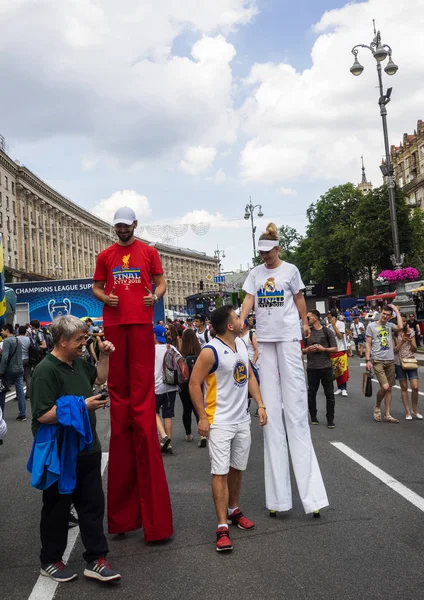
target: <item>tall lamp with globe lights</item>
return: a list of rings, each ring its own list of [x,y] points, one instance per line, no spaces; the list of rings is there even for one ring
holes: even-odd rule
[[[249,204],[246,205],[244,218],[247,220],[251,220],[252,237],[253,247],[253,259],[257,258],[256,257],[256,244],[255,239],[256,227],[254,224],[254,215],[255,209],[258,209],[257,217],[261,218],[264,216],[262,211],[262,207],[260,204],[254,205],[252,203],[251,197],[249,197]]]
[[[360,44],[353,47],[351,51],[354,57],[354,62],[349,71],[355,76],[360,76],[365,69],[358,59],[359,49],[362,48],[368,49],[372,54],[376,62],[380,95],[378,103],[380,108],[380,113],[382,121],[385,151],[385,163],[380,166],[383,176],[387,179],[388,195],[391,222],[394,253],[391,258],[393,264],[396,270],[401,270],[404,259],[404,255],[400,253],[400,249],[395,197],[394,169],[391,160],[387,121],[387,111],[386,107],[391,99],[392,88],[388,88],[384,94],[382,75],[382,64],[387,58],[388,60],[384,70],[387,75],[392,76],[396,74],[398,70],[398,65],[393,61],[392,54],[392,48],[387,44],[383,44],[380,31],[376,31],[375,20],[373,20],[374,30],[374,37],[370,45]],[[398,280],[396,287],[396,303],[410,306],[411,302],[405,292],[404,282]]]

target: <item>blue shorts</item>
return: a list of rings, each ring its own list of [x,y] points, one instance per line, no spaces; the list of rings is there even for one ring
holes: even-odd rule
[[[175,417],[174,412],[176,395],[176,391],[172,391],[162,394],[156,395],[156,413],[160,415],[160,410],[162,407],[162,418],[166,419]]]
[[[405,381],[414,379],[418,379],[418,369],[407,370],[401,369],[403,368],[399,365],[395,365],[396,373],[396,378],[400,381]]]

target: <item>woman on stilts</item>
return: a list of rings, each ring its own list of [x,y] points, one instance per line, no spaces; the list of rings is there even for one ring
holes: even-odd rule
[[[292,507],[292,495],[290,477],[289,448],[299,494],[306,513],[314,513],[314,517],[319,517],[319,509],[329,505],[325,488],[312,443],[308,419],[307,392],[300,345],[302,335],[299,319],[303,322],[303,335],[308,339],[310,332],[306,315],[306,305],[302,290],[304,286],[297,267],[279,259],[279,239],[277,227],[272,222],[259,239],[258,250],[265,263],[252,269],[243,287],[247,294],[242,307],[241,320],[245,321],[254,306],[256,318],[256,333],[261,355],[261,391],[268,415],[268,424],[264,431],[264,450],[266,505],[272,517],[278,511],[289,511]],[[282,402],[284,406],[284,421],[283,419]]]

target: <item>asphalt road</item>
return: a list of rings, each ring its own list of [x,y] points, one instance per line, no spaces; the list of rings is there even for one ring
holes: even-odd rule
[[[256,419],[252,418],[253,442],[249,467],[244,479],[241,508],[256,524],[252,532],[231,529],[234,552],[223,555],[215,551],[215,518],[210,491],[210,477],[207,451],[184,441],[180,403],[174,425],[173,445],[176,455],[164,457],[173,504],[175,535],[172,541],[162,545],[145,545],[141,531],[119,538],[110,536],[110,562],[122,572],[121,584],[110,586],[86,580],[82,575],[78,580],[58,587],[55,598],[59,600],[139,599],[168,599],[204,600],[230,597],[234,599],[336,600],[347,599],[415,600],[424,597],[424,577],[422,566],[424,544],[423,511],[334,447],[331,442],[341,442],[424,499],[424,421],[405,422],[399,391],[395,389],[392,413],[402,421],[396,425],[373,422],[373,400],[362,397],[360,359],[350,360],[349,397],[336,399],[336,430],[328,430],[325,424],[325,401],[321,390],[318,398],[320,425],[312,428],[313,439],[330,500],[330,507],[322,511],[322,519],[316,520],[303,513],[296,491],[293,511],[271,520],[264,506],[263,455],[262,435]],[[40,492],[30,488],[26,465],[31,443],[30,423],[15,423],[16,404],[13,400],[6,405],[10,433],[0,449],[0,564],[1,598],[8,600],[25,600],[29,598],[38,578]],[[106,452],[109,425],[107,411],[99,411],[99,432]],[[69,560],[82,574],[83,566],[81,544],[79,538]]]

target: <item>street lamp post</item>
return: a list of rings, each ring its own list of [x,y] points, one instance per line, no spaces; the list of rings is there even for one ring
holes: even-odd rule
[[[383,90],[382,71],[382,62],[388,57],[388,62],[384,69],[387,75],[391,76],[396,74],[398,67],[392,60],[392,50],[390,46],[382,43],[380,31],[376,31],[375,24],[374,20],[374,38],[370,45],[358,44],[351,49],[354,56],[354,63],[349,71],[355,76],[359,76],[363,72],[364,68],[358,61],[358,48],[365,48],[371,51],[377,63],[377,69],[380,95],[379,99],[380,113],[382,121],[386,160],[385,165],[382,166],[382,174],[387,177],[388,192],[394,251],[394,256],[392,261],[396,269],[402,268],[403,259],[400,250],[397,220],[394,187],[394,170],[391,161],[387,122],[387,112],[386,105],[390,102],[392,89],[390,87],[385,94]]]
[[[386,44],[382,44],[381,35],[380,31],[376,31],[375,20],[373,20],[374,28],[374,37],[370,45],[360,44],[353,47],[351,51],[354,57],[354,62],[349,71],[355,76],[359,76],[363,72],[364,68],[358,61],[358,48],[366,48],[372,53],[376,61],[380,95],[378,103],[380,108],[380,113],[382,121],[385,151],[385,164],[380,167],[382,172],[383,176],[387,178],[388,196],[391,221],[393,245],[394,253],[391,259],[395,269],[401,269],[404,259],[404,255],[400,253],[400,248],[397,219],[395,197],[394,170],[391,160],[387,122],[387,112],[386,105],[390,102],[391,98],[392,88],[388,88],[386,93],[384,93],[382,75],[382,64],[388,57],[388,61],[384,69],[385,73],[390,76],[396,75],[399,67],[392,61],[392,48]],[[405,310],[407,305],[409,309],[415,310],[408,297],[405,292],[405,282],[398,281],[396,285],[396,300],[398,304],[402,304]]]
[[[253,205],[252,202],[251,197],[249,197],[249,204],[246,205],[244,218],[247,220],[251,220],[252,237],[253,247],[253,259],[257,258],[256,257],[256,246],[255,239],[256,227],[254,224],[254,214],[256,207],[258,210],[258,216],[259,218],[263,217],[262,208],[261,204]]]
[[[214,257],[218,262],[218,275],[220,275],[221,269],[221,257],[224,258],[226,258],[225,252],[224,250],[220,250],[218,246],[217,247],[217,248],[214,252]]]

